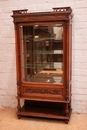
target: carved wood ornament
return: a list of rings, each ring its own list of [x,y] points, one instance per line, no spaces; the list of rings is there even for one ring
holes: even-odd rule
[[[26,87],[25,92],[26,93],[34,93],[47,94],[58,94],[62,93],[58,90],[54,90],[56,89],[52,90],[48,90],[43,88],[44,89],[35,89],[29,88],[27,89]]]

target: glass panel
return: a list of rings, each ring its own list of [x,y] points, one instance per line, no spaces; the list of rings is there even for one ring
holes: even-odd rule
[[[61,24],[57,24],[54,26],[37,26],[39,25],[31,26],[25,26],[21,27],[21,35],[22,53],[22,68],[23,78],[22,76],[23,81],[32,82],[49,83],[57,84],[55,83],[62,84],[63,82],[63,28]]]

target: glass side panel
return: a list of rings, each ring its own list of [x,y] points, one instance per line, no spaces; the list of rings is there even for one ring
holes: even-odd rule
[[[21,26],[21,39],[22,61],[22,68],[23,78],[22,76],[23,81],[30,82],[50,83],[57,84],[62,84],[63,82],[63,26],[60,24],[56,24],[58,25],[50,26],[37,26],[39,25],[31,26]]]

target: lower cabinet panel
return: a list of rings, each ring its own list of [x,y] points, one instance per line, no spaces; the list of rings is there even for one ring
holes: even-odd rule
[[[58,119],[64,120],[67,124],[68,123],[71,113],[71,109],[69,105],[70,104],[62,103],[47,102],[39,101],[33,101],[25,100],[24,106],[19,110],[17,114],[19,118],[22,116],[37,117],[45,118]],[[66,112],[67,114],[66,110],[66,107],[68,104],[68,108],[69,112],[67,116]]]

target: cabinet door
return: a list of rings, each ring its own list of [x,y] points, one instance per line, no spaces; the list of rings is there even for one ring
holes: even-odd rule
[[[63,84],[64,76],[64,50],[63,52],[64,46],[64,40],[63,35],[64,29],[63,24],[55,24],[51,23],[53,24],[43,24],[25,25],[21,25],[20,28],[20,39],[21,57],[21,69],[22,81],[25,82],[31,82],[53,84]]]

